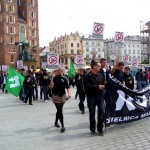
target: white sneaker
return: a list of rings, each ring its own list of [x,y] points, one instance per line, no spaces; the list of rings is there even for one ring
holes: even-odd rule
[[[49,101],[45,100],[45,104],[46,103]]]

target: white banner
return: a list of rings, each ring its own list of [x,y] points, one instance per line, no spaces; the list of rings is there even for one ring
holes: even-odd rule
[[[47,53],[47,64],[49,69],[55,69],[59,67],[59,54],[57,53]]]
[[[94,22],[93,25],[93,29],[92,36],[96,38],[101,38],[102,40],[103,36],[104,30],[104,25],[105,24],[101,23]]]

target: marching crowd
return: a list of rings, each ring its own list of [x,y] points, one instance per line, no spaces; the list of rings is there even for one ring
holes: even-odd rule
[[[79,68],[76,74],[74,79],[69,77],[63,73],[62,67],[55,69],[53,73],[47,73],[47,71],[42,69],[37,73],[35,69],[26,71],[23,69],[19,70],[20,74],[25,77],[24,83],[20,93],[19,98],[25,103],[29,102],[29,106],[33,104],[33,100],[37,100],[43,98],[44,102],[47,102],[51,97],[57,111],[56,114],[56,118],[53,126],[60,128],[61,124],[61,132],[65,131],[63,116],[63,108],[65,101],[71,97],[70,90],[70,86],[74,83],[77,89],[75,97],[79,96],[79,103],[78,107],[82,114],[85,114],[85,109],[84,102],[87,97],[87,103],[89,110],[89,114],[90,130],[92,134],[96,134],[97,129],[98,134],[102,136],[104,135],[103,128],[105,117],[105,110],[109,113],[109,108],[106,107],[109,102],[109,91],[108,87],[109,81],[109,73],[110,73],[127,87],[132,90],[134,89],[134,85],[135,79],[137,84],[137,90],[140,90],[150,82],[150,70],[146,72],[141,69],[138,70],[135,77],[130,73],[130,69],[127,65],[126,67],[123,62],[119,62],[111,69],[106,68],[107,64],[107,60],[104,58],[102,58],[99,63],[92,59],[91,65],[88,69]],[[9,93],[5,88],[7,80],[7,73],[3,72],[0,77],[0,88],[2,89],[2,93]],[[95,117],[96,105],[98,109],[97,122]],[[108,110],[104,109],[107,108]]]

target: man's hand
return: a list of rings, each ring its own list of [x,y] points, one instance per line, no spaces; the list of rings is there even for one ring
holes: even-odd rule
[[[99,85],[99,89],[104,89],[106,87],[103,85]]]

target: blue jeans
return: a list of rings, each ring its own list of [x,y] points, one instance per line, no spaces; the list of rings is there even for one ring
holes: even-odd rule
[[[44,101],[48,99],[48,90],[47,86],[42,86],[42,90],[44,95]]]
[[[38,85],[35,85],[33,88],[33,99],[38,99]],[[34,94],[35,92],[35,96]]]
[[[137,81],[137,89],[140,90],[142,89],[142,81]]]
[[[105,118],[105,113],[104,98],[101,96],[87,96],[87,100],[89,109],[89,113],[90,127],[90,131],[95,132],[96,126],[95,114],[96,106],[98,107],[98,110],[97,114],[98,112],[97,118],[98,122],[97,120],[97,131],[101,131],[103,127],[103,123]]]

